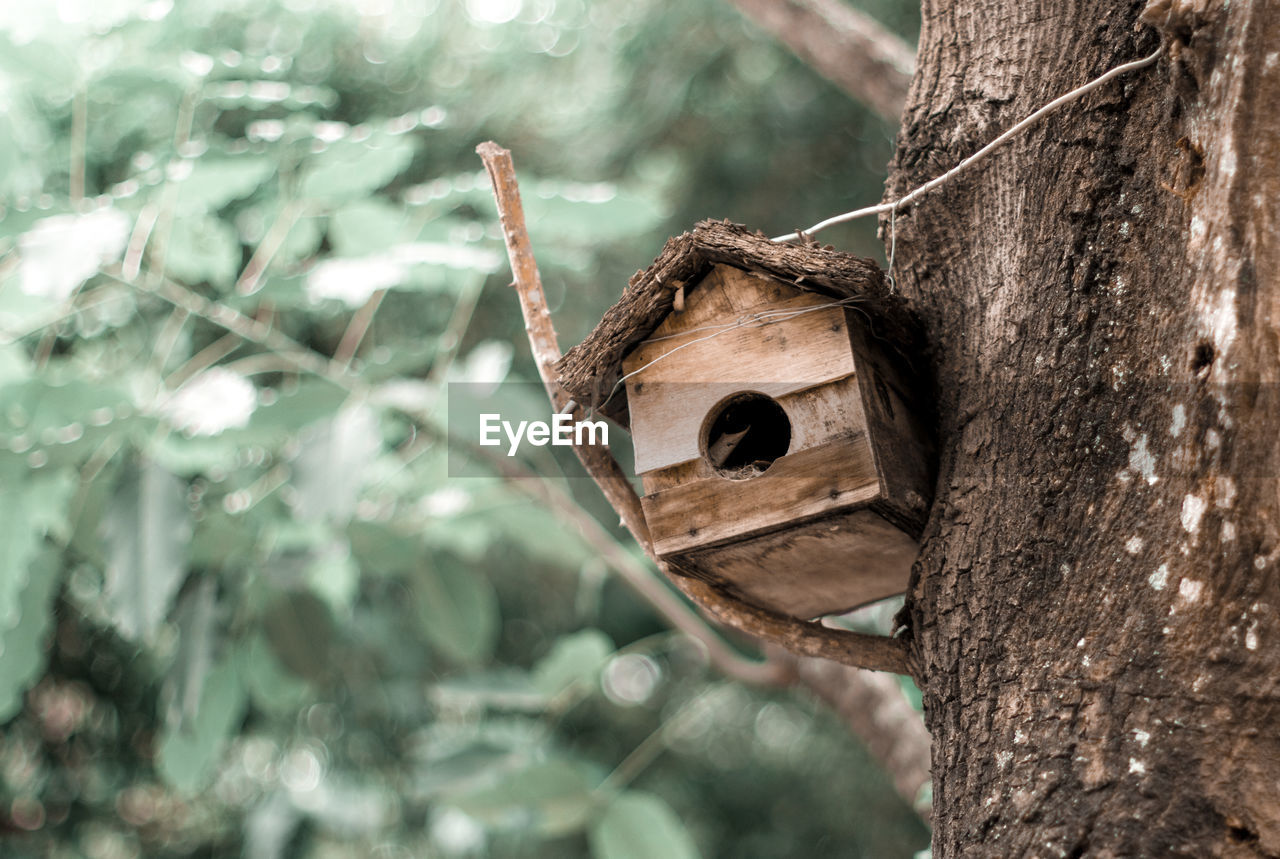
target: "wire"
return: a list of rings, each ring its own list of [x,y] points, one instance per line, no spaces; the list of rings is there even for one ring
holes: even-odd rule
[[[773,238],[773,242],[784,242],[799,239],[803,235],[812,235],[828,227],[868,216],[891,212],[910,204],[926,193],[949,181],[965,169],[979,162],[1002,144],[1049,113],[1099,87],[1118,76],[1146,67],[1154,63],[1163,51],[1162,46],[1146,57],[1115,67],[1097,78],[1049,102],[1004,132],[989,143],[945,173],[923,184],[899,199],[837,215],[822,221],[805,230]]]

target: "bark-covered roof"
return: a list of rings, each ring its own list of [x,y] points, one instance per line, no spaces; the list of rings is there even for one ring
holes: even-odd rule
[[[765,235],[726,221],[699,222],[692,231],[668,240],[657,260],[646,270],[636,272],[620,299],[582,343],[570,350],[557,364],[560,385],[581,404],[592,406],[612,418],[625,422],[627,413],[625,385],[613,390],[622,374],[622,360],[652,333],[672,310],[676,291],[683,285],[690,288],[716,264],[725,264],[778,280],[800,290],[848,300],[864,313],[875,335],[893,346],[913,363],[917,350],[917,328],[900,297],[891,293],[881,269],[874,261],[815,244],[772,243]]]

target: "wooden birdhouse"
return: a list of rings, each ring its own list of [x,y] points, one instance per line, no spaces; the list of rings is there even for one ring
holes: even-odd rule
[[[728,223],[703,222],[692,232],[670,241],[654,265],[634,277],[627,291],[587,339],[561,359],[560,382],[577,400],[629,426],[643,492],[642,507],[656,552],[676,573],[703,579],[745,601],[801,618],[837,613],[904,591],[932,496],[932,454],[920,408],[922,393],[909,359],[917,350],[914,327],[873,262],[829,249],[775,243]]]

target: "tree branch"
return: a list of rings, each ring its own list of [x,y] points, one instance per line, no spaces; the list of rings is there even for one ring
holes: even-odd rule
[[[561,355],[526,227],[512,160],[509,152],[493,142],[484,142],[477,147],[492,182],[514,280],[513,285],[519,297],[529,340],[538,370],[556,412],[566,411],[573,402],[558,383],[554,367]],[[588,473],[598,485],[627,528],[649,556],[653,557],[651,541],[637,494],[621,468],[606,449],[596,446],[575,446],[572,447]],[[582,410],[574,403],[571,410],[576,416]]]
[[[899,37],[869,17],[837,0],[730,0],[736,7],[755,24],[775,37],[815,71],[892,123],[896,123],[900,117],[914,69],[915,50]]]
[[[885,674],[857,670],[822,659],[795,659],[794,666],[796,684],[805,688],[834,710],[863,742],[869,753],[890,776],[899,795],[912,806],[925,822],[930,822],[932,809],[930,769],[931,738],[919,714],[906,698],[897,680]]]

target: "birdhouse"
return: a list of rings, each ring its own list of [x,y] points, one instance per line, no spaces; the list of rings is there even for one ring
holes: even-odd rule
[[[932,496],[933,460],[911,357],[918,353],[914,325],[872,261],[816,246],[781,245],[726,222],[702,222],[693,232],[669,241],[654,265],[633,277],[629,288],[586,340],[561,359],[560,382],[577,400],[629,427],[643,491],[642,508],[656,552],[676,573],[702,579],[750,603],[801,618],[837,613],[904,591]]]

